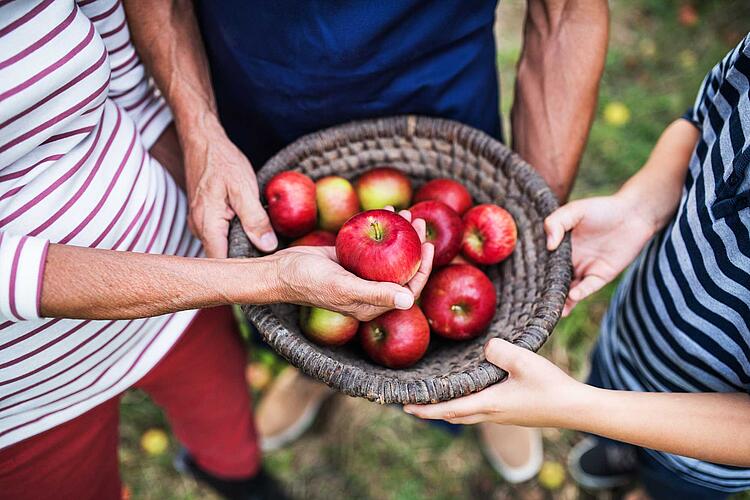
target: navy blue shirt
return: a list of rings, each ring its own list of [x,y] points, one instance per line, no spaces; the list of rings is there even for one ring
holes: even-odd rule
[[[230,137],[258,168],[277,151],[300,136],[326,127],[356,119],[411,113],[454,119],[478,128],[497,138],[501,137],[495,46],[493,29],[496,0],[384,0],[380,1],[290,0],[206,0],[198,2],[198,16],[211,67],[221,118]]]

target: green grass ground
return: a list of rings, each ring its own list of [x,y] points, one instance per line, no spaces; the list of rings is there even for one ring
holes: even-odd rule
[[[750,15],[750,4],[745,0],[694,0],[692,16],[688,1],[646,0],[612,0],[612,35],[597,115],[575,188],[574,197],[612,192],[643,163],[661,130],[690,106],[704,74],[744,35]],[[407,416],[395,408],[386,408],[361,400],[337,396],[327,403],[312,430],[291,447],[267,455],[267,468],[282,480],[291,493],[302,499],[471,499],[475,498],[572,499],[586,496],[565,476],[557,488],[534,481],[516,488],[504,483],[483,460],[472,430],[468,428],[455,439],[439,429]],[[139,446],[144,431],[154,428],[168,430],[163,414],[140,392],[129,392],[122,401],[121,461],[122,477],[133,499],[212,498],[209,492],[175,473],[171,466],[171,453],[177,444],[171,438],[166,453],[150,455]],[[561,322],[542,353],[580,379],[586,374],[588,353],[597,336],[598,324],[613,289],[612,285],[578,306],[570,317]],[[506,115],[512,101],[512,83],[520,46],[520,31],[524,2],[516,0],[502,3],[498,25],[499,53],[503,92],[502,107]],[[576,437],[572,432],[545,429],[545,457],[551,464],[562,464]],[[273,354],[253,353],[255,361],[277,373],[283,364]],[[607,494],[598,498],[617,497]]]

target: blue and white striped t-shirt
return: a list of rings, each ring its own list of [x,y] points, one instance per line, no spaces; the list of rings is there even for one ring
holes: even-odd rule
[[[674,219],[646,247],[624,276],[603,322],[596,363],[602,368],[603,384],[613,389],[658,392],[750,392],[750,158],[750,37],[749,33],[705,78],[693,108],[684,116],[700,130],[700,139],[692,155],[680,203]],[[750,489],[750,469],[721,465],[649,450],[653,457],[688,481],[728,492]]]

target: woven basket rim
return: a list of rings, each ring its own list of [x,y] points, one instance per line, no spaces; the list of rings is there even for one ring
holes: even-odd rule
[[[424,403],[450,399],[475,392],[504,379],[507,372],[484,360],[472,369],[426,378],[400,379],[369,375],[363,368],[345,364],[328,356],[287,329],[268,305],[243,305],[242,310],[273,349],[305,373],[348,395],[362,397],[382,403]],[[390,117],[355,121],[332,127],[303,136],[278,152],[258,171],[259,183],[267,172],[287,167],[300,150],[325,150],[341,146],[342,142],[393,136],[399,134],[405,137],[430,138],[444,138],[449,131],[454,133],[453,140],[461,143],[463,147],[497,165],[510,162],[517,175],[525,180],[523,189],[536,206],[536,210],[545,216],[558,207],[558,201],[545,182],[523,159],[507,147],[481,131],[452,120],[414,115],[401,115]],[[533,351],[538,350],[549,335],[560,317],[570,281],[570,242],[568,235],[557,250],[550,252],[544,275],[544,286],[540,298],[535,301],[532,313],[524,326],[513,331],[512,343]],[[236,247],[250,245],[236,217],[231,223],[229,255],[232,259],[260,255],[250,246],[249,252],[241,252]],[[436,397],[437,392],[449,397]]]

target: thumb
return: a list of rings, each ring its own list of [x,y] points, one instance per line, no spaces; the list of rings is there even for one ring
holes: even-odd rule
[[[555,250],[560,244],[565,236],[565,232],[573,229],[581,220],[584,212],[580,209],[580,205],[575,202],[571,202],[557,209],[544,220],[544,227],[547,234],[547,249],[551,251]]]
[[[373,282],[362,280],[364,284],[362,290],[362,301],[375,306],[391,309],[395,308],[404,310],[409,309],[414,305],[414,296],[410,290],[394,283],[378,282]]]
[[[259,197],[250,193],[244,192],[236,192],[230,202],[241,223],[244,230],[253,245],[260,250],[267,253],[273,251],[278,245],[278,240],[272,228],[267,214],[260,201]]]
[[[521,347],[515,345],[505,340],[497,338],[494,338],[487,342],[484,349],[485,357],[488,361],[510,373],[517,371],[525,362],[529,355],[534,355],[529,351]]]

